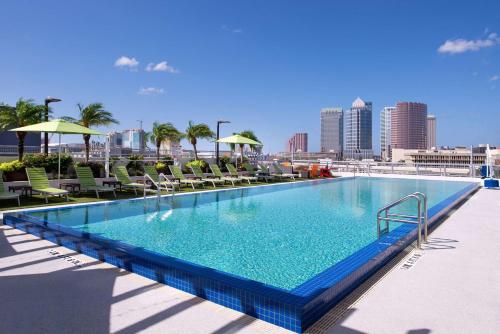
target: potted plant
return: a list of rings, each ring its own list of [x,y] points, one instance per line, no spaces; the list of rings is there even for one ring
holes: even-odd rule
[[[15,161],[0,163],[0,169],[3,173],[4,177],[6,181],[25,181],[27,180],[27,176],[26,176],[24,163],[17,160]]]

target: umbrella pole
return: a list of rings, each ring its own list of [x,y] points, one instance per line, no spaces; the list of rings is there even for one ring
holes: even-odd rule
[[[60,153],[61,149],[61,135],[59,132],[58,154],[58,187],[60,187],[60,183],[61,165],[61,157]]]

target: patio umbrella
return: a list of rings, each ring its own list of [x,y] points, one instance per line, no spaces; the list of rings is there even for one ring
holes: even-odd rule
[[[83,126],[60,119],[49,121],[27,126],[16,128],[8,131],[23,132],[39,132],[56,133],[59,135],[58,154],[58,186],[60,182],[60,169],[61,165],[60,160],[60,154],[61,134],[78,134],[101,135],[105,135],[102,133],[88,128]]]
[[[256,141],[240,135],[236,134],[231,136],[220,139],[216,141],[220,143],[237,144],[242,144],[255,145],[262,146],[262,143]],[[243,159],[243,150],[241,153]]]

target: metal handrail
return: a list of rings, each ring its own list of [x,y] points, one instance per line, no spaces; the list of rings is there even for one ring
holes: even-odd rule
[[[379,239],[384,234],[389,232],[389,221],[397,222],[417,224],[418,226],[417,247],[420,248],[421,242],[422,227],[421,226],[423,220],[424,230],[424,242],[427,242],[428,230],[427,200],[427,197],[424,193],[416,192],[405,196],[379,209],[377,213],[377,234]],[[417,216],[394,213],[389,213],[390,209],[410,200],[412,199],[416,199],[418,204],[417,211]],[[381,229],[381,222],[385,221],[385,228]]]
[[[146,180],[148,179],[156,186],[157,190],[157,194],[158,198],[161,197],[161,192],[162,186],[161,188],[162,182],[162,178],[166,181],[164,182],[171,184],[172,190],[172,194],[174,197],[175,193],[175,185],[172,183],[170,181],[166,176],[164,173],[160,173],[158,178],[158,182],[152,179],[150,175],[146,173],[145,173],[143,177],[143,183],[146,184]],[[144,197],[146,197],[146,187],[144,187]],[[168,192],[168,187],[165,186],[164,190],[165,188]]]

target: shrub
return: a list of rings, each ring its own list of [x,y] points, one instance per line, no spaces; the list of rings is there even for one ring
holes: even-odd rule
[[[168,166],[166,163],[162,162],[159,162],[155,164],[155,166],[156,170],[160,173],[162,173],[166,175],[168,172],[169,171]]]
[[[99,178],[103,176],[105,168],[104,164],[99,162],[94,162],[88,161],[90,162],[80,162],[76,163],[76,166],[79,167],[90,167],[90,168],[92,171],[92,173],[95,178]]]
[[[145,158],[141,155],[137,155],[133,154],[129,156],[129,161],[126,166],[128,173],[132,176],[139,176],[144,174],[143,164],[142,160]]]
[[[162,162],[168,165],[173,165],[174,161],[173,157],[168,155],[164,155],[166,156],[162,157],[161,162]]]
[[[185,167],[187,172],[189,173],[193,172],[190,169],[191,166],[198,167],[200,167],[202,171],[206,172],[207,163],[203,160],[193,160],[187,163],[186,163]]]
[[[6,173],[19,171],[24,169],[25,167],[24,163],[17,160],[14,161],[1,163],[0,164],[0,171]]]
[[[41,167],[45,169],[47,173],[57,174],[58,170],[58,154],[50,154],[46,156],[43,154],[38,153],[36,154],[29,154],[25,155],[23,160],[25,167]],[[61,174],[67,174],[69,166],[73,164],[73,158],[69,155],[61,152]]]
[[[226,164],[231,163],[231,157],[227,156],[223,156],[219,158],[220,164],[220,168],[222,172],[227,172]]]

